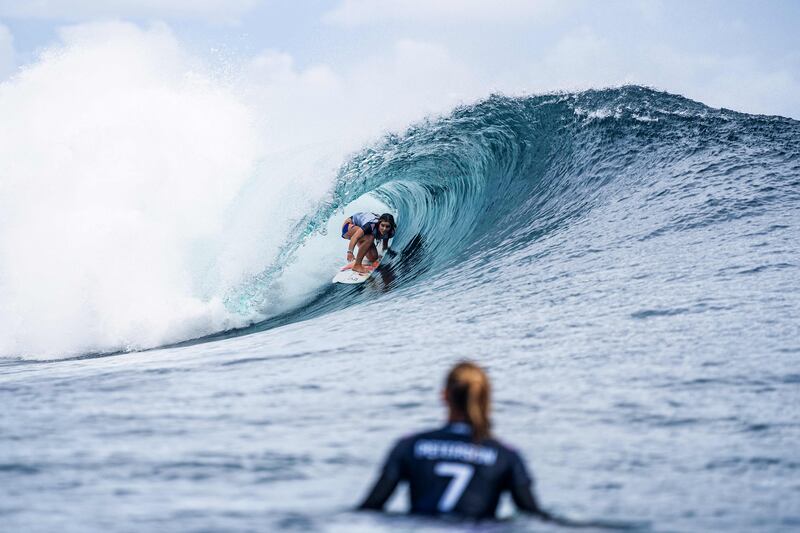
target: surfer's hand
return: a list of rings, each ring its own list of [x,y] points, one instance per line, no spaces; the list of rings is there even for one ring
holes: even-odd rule
[[[352,255],[353,257],[354,255],[352,251],[348,251],[347,254],[347,260],[349,261]]]

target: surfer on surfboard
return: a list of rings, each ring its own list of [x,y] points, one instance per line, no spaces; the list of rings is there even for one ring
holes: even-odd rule
[[[393,215],[386,213],[379,216],[375,213],[359,212],[345,219],[342,228],[342,237],[348,241],[347,262],[355,261],[351,270],[361,273],[369,272],[367,268],[361,264],[365,256],[370,263],[374,263],[378,258],[378,252],[375,244],[375,240],[382,240],[384,252],[388,249],[388,240],[394,236],[396,226]],[[354,250],[357,245],[358,253],[354,256]]]

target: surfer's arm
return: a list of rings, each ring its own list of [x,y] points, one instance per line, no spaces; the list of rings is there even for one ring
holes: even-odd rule
[[[533,480],[528,472],[522,459],[518,454],[514,453],[511,462],[511,468],[507,487],[510,491],[513,500],[516,506],[520,511],[537,516],[543,520],[552,521],[555,517],[541,508],[533,492]]]
[[[386,502],[394,491],[399,481],[399,477],[393,475],[384,470],[366,498],[358,507],[359,510],[382,510]]]
[[[520,511],[534,515],[545,521],[551,521],[556,518],[540,507],[531,489],[530,484],[519,484],[511,486],[511,490],[512,498],[515,504]]]
[[[349,260],[354,251],[356,245],[359,239],[363,237],[364,233],[363,228],[357,227],[354,232],[348,243],[348,253],[347,258]],[[359,254],[363,259],[363,255],[359,249]]]
[[[358,507],[359,510],[381,510],[392,494],[400,481],[404,476],[403,462],[402,458],[404,454],[405,442],[401,441],[393,448],[384,464],[379,478],[374,485],[365,499]]]

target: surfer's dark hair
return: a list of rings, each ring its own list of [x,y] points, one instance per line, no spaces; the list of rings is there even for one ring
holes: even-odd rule
[[[383,243],[383,250],[386,250],[388,247],[388,240],[393,237],[395,233],[396,225],[393,215],[389,213],[385,213],[379,216],[378,222],[378,226],[382,220],[390,224],[390,229],[387,235],[383,237],[382,241]]]

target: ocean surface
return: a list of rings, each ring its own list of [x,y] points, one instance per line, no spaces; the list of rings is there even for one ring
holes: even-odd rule
[[[401,531],[405,530],[544,531],[560,529],[516,514],[508,501],[501,508],[504,520],[491,524],[452,524],[404,517],[405,495],[401,490],[386,515],[351,512],[374,480],[388,449],[398,437],[444,423],[440,391],[448,367],[465,357],[486,366],[494,387],[494,432],[522,453],[536,479],[536,491],[544,508],[573,519],[628,521],[647,531],[798,531],[800,522],[800,121],[714,109],[676,95],[633,87],[525,97],[492,96],[361,147],[324,179],[326,192],[293,217],[273,216],[291,223],[244,275],[224,277],[239,257],[229,247],[185,245],[210,268],[187,289],[200,303],[214,301],[213,321],[188,312],[164,318],[139,301],[159,302],[159,295],[136,290],[108,303],[96,298],[66,308],[62,302],[102,281],[109,292],[127,284],[124,277],[105,278],[115,264],[60,282],[35,302],[13,299],[0,349],[0,530],[9,532],[156,531]],[[378,273],[360,287],[329,283],[347,248],[336,232],[344,216],[361,206],[394,212],[400,228]],[[257,178],[240,191],[236,219],[222,230],[251,235],[239,249],[257,248],[260,232],[246,223],[260,206]],[[151,271],[171,258],[159,252],[137,271]],[[0,286],[9,306],[11,274],[1,270]],[[62,334],[51,333],[57,325],[91,311]],[[171,325],[155,337],[148,318]]]

